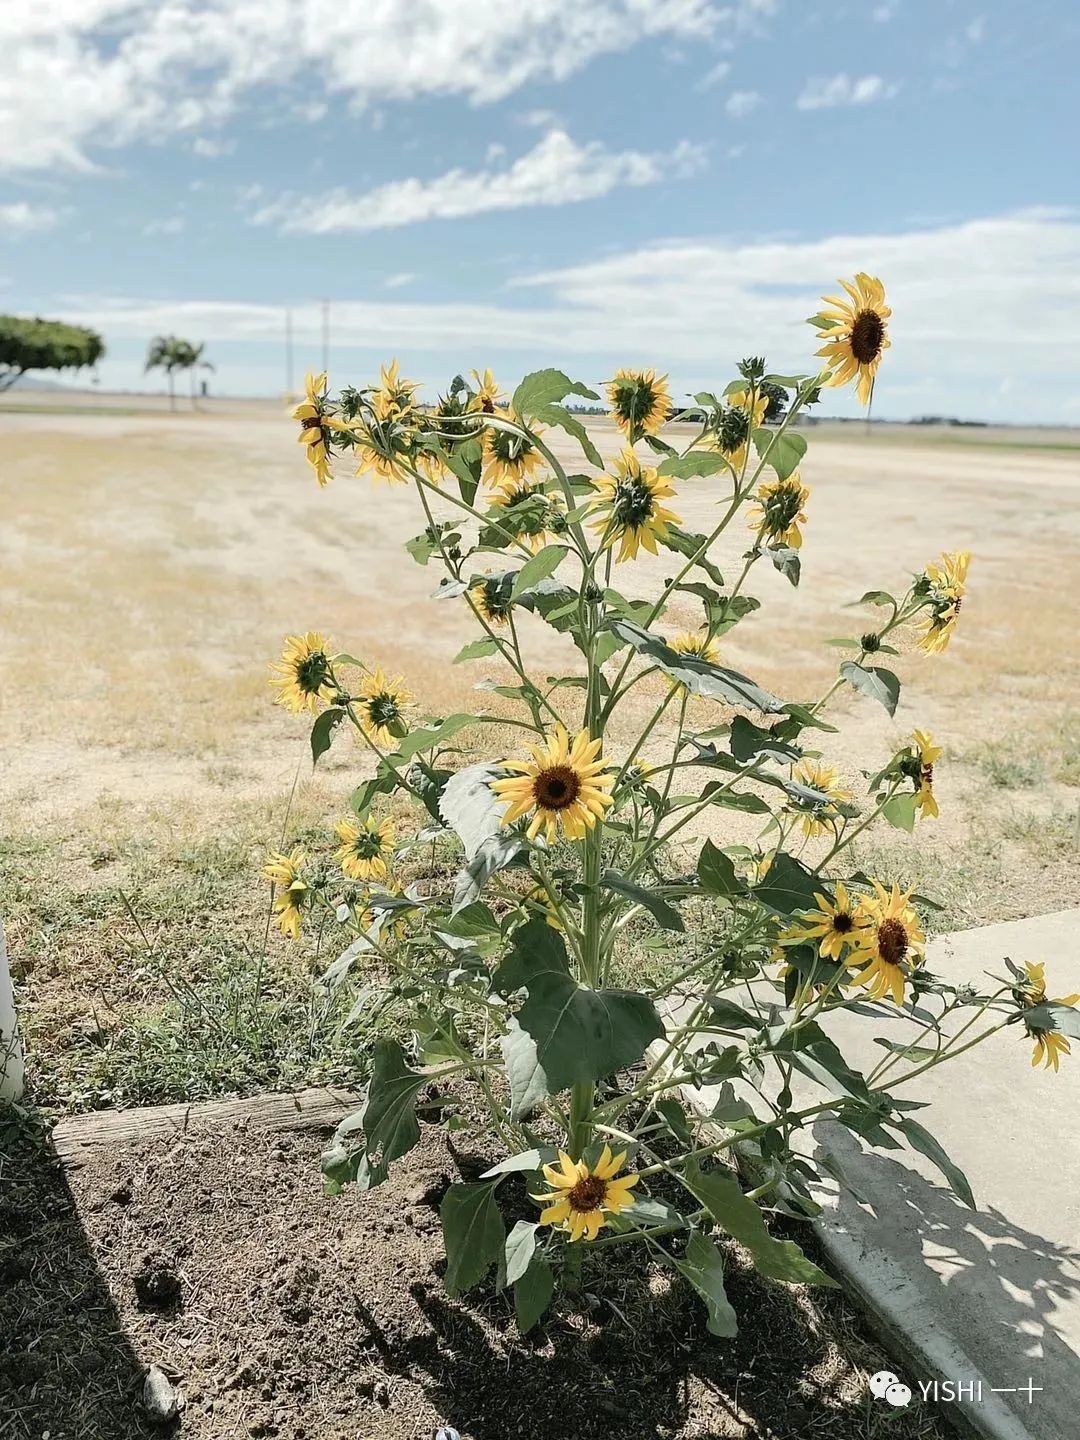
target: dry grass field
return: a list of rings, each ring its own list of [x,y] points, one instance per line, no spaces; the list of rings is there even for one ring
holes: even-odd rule
[[[286,632],[321,628],[343,648],[404,677],[425,711],[491,708],[477,681],[501,677],[490,659],[455,667],[451,659],[473,634],[464,606],[430,600],[438,573],[412,564],[401,543],[422,528],[410,491],[354,478],[346,465],[326,492],[317,491],[285,414],[270,405],[222,403],[199,414],[156,412],[134,402],[66,407],[21,397],[0,410],[0,475],[6,522],[0,537],[3,771],[0,780],[2,899],[42,1099],[65,1108],[348,1074],[353,1052],[307,982],[318,955],[273,944],[261,965],[267,894],[256,873],[263,848],[278,841],[292,790],[289,835],[318,836],[367,768],[366,756],[343,736],[312,778],[304,724],[271,705],[266,668]],[[801,588],[759,568],[752,588],[764,605],[725,640],[724,659],[790,699],[812,699],[828,685],[840,653],[821,642],[868,628],[868,618],[843,607],[870,587],[899,588],[944,547],[974,551],[970,592],[955,642],[943,658],[908,652],[895,663],[905,686],[895,721],[863,697],[842,695],[833,713],[853,787],[917,724],[947,747],[937,783],[943,815],[910,840],[891,831],[860,853],[864,863],[917,883],[945,904],[936,924],[957,927],[1060,908],[1080,893],[1080,653],[1075,596],[1080,592],[1080,453],[1073,434],[941,433],[818,427],[802,474],[811,489]],[[712,480],[683,481],[673,506],[689,529],[706,530],[717,499]],[[524,645],[548,674],[567,657],[558,635],[526,616]],[[671,630],[698,623],[690,596],[662,622]],[[642,563],[636,585],[670,572],[670,558]],[[602,422],[590,427],[602,452],[617,449],[615,431]],[[742,553],[742,531],[720,548],[720,568]],[[560,431],[559,451],[583,468]],[[638,712],[620,712],[627,735]]]

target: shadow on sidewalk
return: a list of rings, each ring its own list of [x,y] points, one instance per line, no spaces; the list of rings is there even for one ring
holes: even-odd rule
[[[54,1440],[130,1440],[164,1433],[149,1426],[139,1406],[144,1371],[130,1347],[78,1215],[62,1169],[46,1137],[0,1105],[0,1433],[4,1440],[38,1440],[46,1433]]]

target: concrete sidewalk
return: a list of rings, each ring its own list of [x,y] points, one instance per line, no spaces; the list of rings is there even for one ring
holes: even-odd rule
[[[1069,1440],[1080,1435],[1080,1042],[1062,1060],[1060,1073],[1030,1067],[1032,1045],[1018,1026],[1011,1026],[985,1044],[901,1088],[904,1097],[930,1103],[915,1114],[969,1178],[978,1208],[974,1212],[954,1198],[931,1163],[907,1148],[889,1152],[865,1150],[852,1133],[830,1121],[815,1126],[813,1144],[836,1159],[865,1204],[832,1187],[819,1196],[827,1211],[817,1226],[838,1277],[861,1297],[890,1341],[904,1380],[918,1398],[918,1382],[947,1381],[966,1386],[963,1401],[937,1394],[943,1413],[996,1440]],[[1080,913],[1079,909],[957,933],[932,942],[927,967],[947,980],[985,985],[984,971],[1004,972],[1003,959],[1044,961],[1051,996],[1080,991]],[[854,1067],[868,1070],[883,1057],[873,1037],[911,1041],[914,1027],[902,1018],[878,1023],[847,1014],[830,1017],[829,1029]],[[707,1094],[690,1092],[696,1106],[712,1108]]]

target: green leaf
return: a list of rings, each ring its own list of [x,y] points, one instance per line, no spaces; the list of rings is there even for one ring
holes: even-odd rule
[[[398,742],[397,753],[405,760],[411,759],[416,755],[435,747],[469,725],[476,723],[476,717],[466,714],[455,714],[437,722],[432,726],[411,731]]]
[[[648,911],[663,929],[681,932],[685,930],[685,925],[679,913],[655,891],[637,885],[612,870],[606,870],[600,879],[600,886],[640,905]]]
[[[456,1296],[475,1285],[502,1256],[505,1242],[505,1228],[496,1200],[496,1186],[494,1182],[473,1184],[454,1184],[448,1190],[440,1206],[440,1215],[447,1261],[445,1283],[449,1294]]]
[[[329,707],[316,718],[311,731],[310,740],[313,765],[318,763],[319,759],[330,747],[335,729],[347,713],[343,708]]]
[[[370,1156],[378,1155],[384,1165],[405,1155],[420,1140],[420,1131],[415,1115],[416,1095],[428,1081],[428,1076],[407,1068],[401,1047],[395,1040],[381,1039],[375,1042],[373,1067],[362,1119],[366,1150]]]
[[[507,1034],[500,1041],[511,1091],[513,1119],[521,1118],[546,1096],[559,1093],[580,1081],[596,1081],[638,1062],[651,1042],[663,1034],[663,1024],[652,1002],[639,993],[612,989],[596,990],[580,985],[570,974],[562,936],[536,917],[514,933],[512,949],[492,978],[495,990],[505,995],[524,988],[528,997],[510,1023]]]
[[[786,479],[796,470],[806,452],[807,444],[805,438],[790,429],[782,432],[761,427],[754,430],[753,439],[759,458],[771,467],[780,479]]]
[[[498,652],[498,645],[492,637],[484,636],[465,645],[455,657],[452,663],[457,664],[489,656]]]
[[[677,1269],[693,1287],[705,1303],[708,1313],[708,1329],[711,1334],[723,1338],[734,1338],[738,1333],[737,1317],[725,1293],[723,1259],[717,1245],[696,1230],[688,1240],[683,1259],[675,1261]]]
[[[937,1059],[938,1052],[928,1047],[910,1046],[899,1042],[891,1041],[882,1037],[874,1037],[874,1043],[883,1048],[892,1054],[910,1059],[914,1063]]]
[[[659,476],[682,478],[688,478],[709,476],[730,468],[724,456],[718,452],[708,451],[690,451],[687,455],[668,457],[657,468]]]
[[[920,1124],[910,1117],[905,1117],[896,1123],[896,1128],[900,1130],[913,1148],[930,1160],[946,1179],[954,1193],[968,1208],[977,1209],[975,1201],[967,1178],[951,1159],[936,1138]]]
[[[790,763],[801,759],[801,751],[786,740],[775,735],[773,731],[756,726],[744,716],[734,716],[730,730],[730,752],[735,760],[745,763],[762,754],[784,763]]]
[[[480,902],[476,902],[460,909],[443,927],[455,936],[468,939],[498,939],[501,935],[501,928],[497,918],[486,905]]]
[[[577,440],[587,460],[598,469],[603,469],[604,461],[584,426],[573,414],[560,405],[550,404],[537,411],[535,419],[543,423],[561,428]]]
[[[893,826],[909,832],[913,831],[916,817],[915,793],[895,794],[885,801],[881,808],[881,815]]]
[[[871,590],[864,593],[856,603],[857,605],[869,604],[877,606],[890,606],[896,610],[897,603],[892,595],[881,590]]]
[[[811,378],[804,375],[788,375],[768,374],[763,377],[762,384],[773,384],[789,389],[797,389],[804,380]]]
[[[506,1282],[514,1285],[526,1273],[535,1252],[537,1223],[518,1221],[507,1238],[505,1244]]]
[[[853,661],[841,662],[839,669],[840,675],[861,692],[882,704],[891,717],[895,714],[900,692],[900,681],[894,673],[882,667],[864,667]]]
[[[512,831],[500,831],[482,840],[464,868],[456,877],[453,900],[452,917],[472,905],[479,897],[491,876],[509,867],[526,848],[521,836]]]
[[[671,524],[663,537],[657,537],[665,547],[690,559],[695,559],[695,564],[717,585],[722,587],[724,583],[723,574],[706,557],[706,536],[684,531]]]
[[[744,675],[696,657],[683,655],[673,650],[659,637],[628,620],[617,619],[608,622],[608,628],[632,646],[637,652],[645,655],[673,678],[683,684],[691,694],[747,706],[768,713],[780,713],[783,709],[782,702]]]
[[[499,833],[504,805],[491,789],[491,782],[498,773],[499,767],[486,763],[466,767],[452,775],[443,788],[439,801],[440,818],[452,828],[462,841],[467,859],[472,859],[484,840]]]
[[[579,382],[572,381],[562,372],[556,369],[549,368],[533,372],[524,377],[515,391],[512,400],[512,408],[521,419],[535,418],[544,407],[560,401],[570,394],[593,400],[599,399],[598,394]]]
[[[775,569],[785,576],[794,587],[798,587],[801,576],[801,563],[799,551],[791,547],[785,546],[770,547],[766,552],[769,556]]]
[[[708,893],[715,896],[727,897],[744,892],[746,887],[736,872],[732,861],[726,853],[713,844],[711,840],[706,839],[700,853],[697,865],[697,874],[703,889]]]
[[[817,906],[813,895],[823,887],[820,878],[799,860],[784,851],[780,851],[774,857],[763,879],[754,889],[754,894],[761,903],[783,915],[790,915],[801,909],[813,909]]]
[[[1046,1030],[1080,1040],[1080,1009],[1050,1000],[1025,1010],[1024,1015],[1025,1020],[1033,1030]]]
[[[789,1283],[802,1283],[835,1286],[835,1282],[809,1260],[794,1241],[777,1241],[768,1232],[761,1210],[742,1190],[737,1180],[730,1174],[717,1169],[704,1174],[696,1164],[686,1165],[681,1175],[682,1182],[723,1228],[750,1251],[756,1269],[768,1278]]]
[[[509,1157],[503,1161],[483,1172],[481,1178],[486,1179],[511,1173],[530,1172],[538,1170],[543,1162],[543,1157],[539,1149],[531,1149]]]
[[[554,1290],[554,1279],[550,1265],[542,1255],[534,1254],[528,1269],[514,1286],[515,1313],[520,1332],[525,1335],[534,1327],[549,1306]]]
[[[521,567],[514,579],[511,594],[511,598],[517,598],[520,594],[548,578],[559,566],[568,553],[568,548],[562,545],[552,544],[544,547]]]
[[[705,787],[701,794],[701,799],[708,799],[711,803],[750,814],[767,814],[771,811],[768,803],[758,795],[748,792],[737,792],[724,788],[722,782],[713,782]]]

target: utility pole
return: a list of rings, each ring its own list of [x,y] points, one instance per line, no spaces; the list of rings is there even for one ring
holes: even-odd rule
[[[330,302],[327,298],[321,302],[322,310],[322,371],[329,371],[330,326]]]
[[[293,328],[291,308],[286,308],[285,315],[285,348],[286,396],[290,399],[293,395]]]

